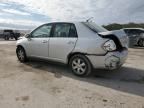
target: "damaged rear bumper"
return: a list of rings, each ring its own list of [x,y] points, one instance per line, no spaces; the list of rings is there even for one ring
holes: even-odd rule
[[[112,70],[116,69],[122,66],[125,62],[127,58],[128,53],[128,49],[126,48],[120,51],[109,52],[105,55],[104,56],[90,55],[86,55],[89,59],[91,62],[93,66],[93,68],[105,69]]]

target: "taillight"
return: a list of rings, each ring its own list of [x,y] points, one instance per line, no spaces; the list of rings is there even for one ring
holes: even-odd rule
[[[113,40],[109,40],[105,42],[103,46],[103,49],[106,51],[113,51],[117,49],[116,46],[115,42]]]

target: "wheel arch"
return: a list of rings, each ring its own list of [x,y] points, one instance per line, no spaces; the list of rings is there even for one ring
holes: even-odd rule
[[[83,55],[87,58],[90,63],[92,66],[93,67],[92,63],[91,62],[87,56],[85,56],[86,54],[87,53],[77,52],[71,52],[67,57],[67,62],[68,66],[69,64],[71,57],[73,57],[73,56],[78,54]]]
[[[77,54],[86,55],[84,53],[78,52],[71,52],[67,57],[67,64],[69,64],[70,58],[75,55]]]
[[[17,45],[17,48],[21,47],[22,48],[23,48],[26,54],[27,54],[24,46],[22,45]],[[17,53],[17,50],[16,51]]]
[[[21,45],[17,45],[17,48],[21,47],[22,48],[25,50],[25,48]]]

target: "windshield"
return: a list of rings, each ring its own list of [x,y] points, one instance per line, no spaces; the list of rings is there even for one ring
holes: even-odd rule
[[[99,33],[100,32],[104,32],[109,31],[107,30],[103,27],[102,26],[98,26],[96,23],[92,22],[81,22],[95,32]]]

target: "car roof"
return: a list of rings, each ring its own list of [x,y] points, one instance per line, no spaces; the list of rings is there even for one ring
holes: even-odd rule
[[[50,22],[44,24],[48,24],[59,23],[80,23],[82,22],[74,21],[54,21]]]

